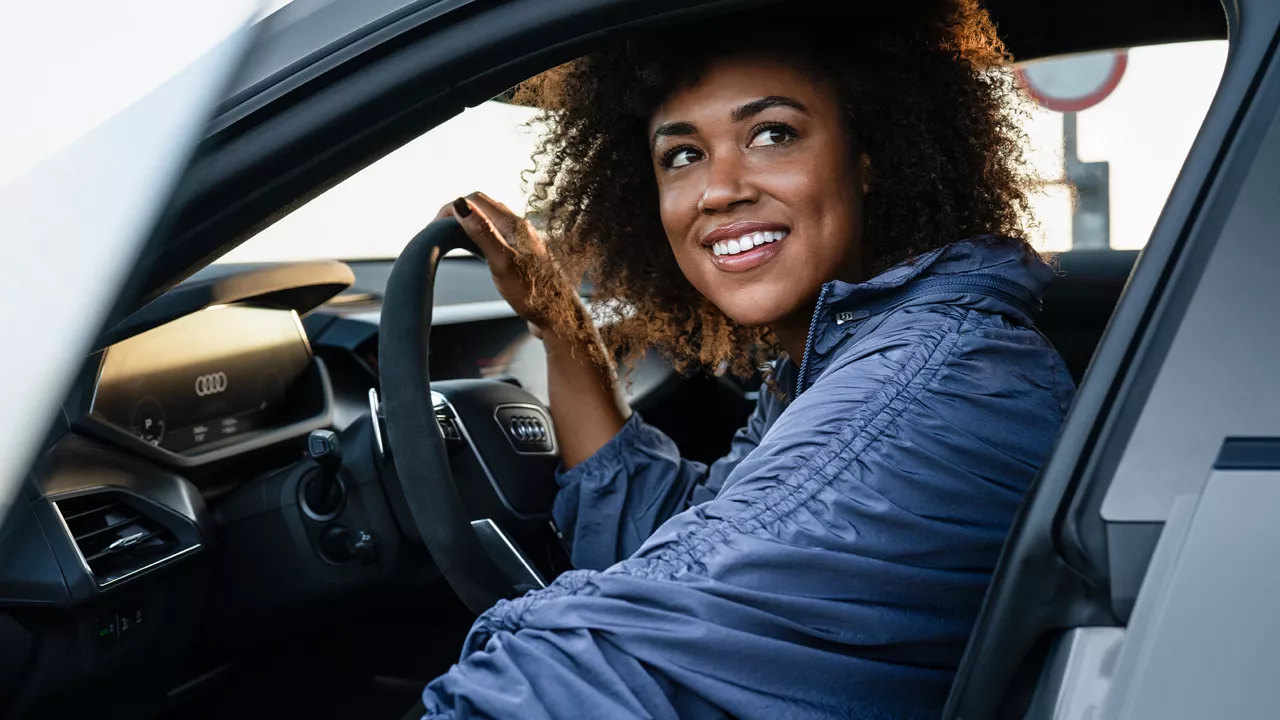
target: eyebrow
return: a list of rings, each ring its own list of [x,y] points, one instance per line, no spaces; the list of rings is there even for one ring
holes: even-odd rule
[[[742,122],[755,116],[767,109],[774,107],[788,107],[807,114],[808,110],[802,103],[792,98],[783,96],[771,95],[748,102],[734,109],[730,115],[733,122]],[[651,146],[655,146],[659,138],[671,136],[686,136],[695,134],[696,130],[692,123],[686,122],[663,123],[655,129],[651,141]]]
[[[734,122],[741,122],[755,116],[767,109],[774,107],[788,107],[807,114],[807,108],[797,100],[788,97],[775,95],[760,98],[746,103],[732,111],[731,117]]]
[[[687,122],[674,122],[662,124],[655,129],[651,142],[651,147],[656,145],[659,138],[666,136],[682,136],[693,135],[696,131],[693,125]]]

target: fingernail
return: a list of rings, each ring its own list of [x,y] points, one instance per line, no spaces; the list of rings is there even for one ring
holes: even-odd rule
[[[459,197],[453,203],[453,207],[458,216],[464,218],[468,216],[473,212],[467,201],[463,198]]]

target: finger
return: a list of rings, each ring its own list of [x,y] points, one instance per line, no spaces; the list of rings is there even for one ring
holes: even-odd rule
[[[453,210],[452,203],[447,203],[442,206],[437,214],[433,219],[433,222],[449,217],[453,216]]]
[[[491,265],[508,260],[514,252],[486,215],[465,198],[458,198],[449,207],[450,212],[458,221],[468,236],[476,245]]]
[[[513,241],[523,219],[510,210],[507,206],[493,199],[482,192],[477,191],[466,196],[473,206],[481,210],[504,238]]]
[[[516,215],[513,211],[504,204],[494,199],[481,191],[476,191],[466,196],[474,203],[491,214],[503,214],[515,217]]]

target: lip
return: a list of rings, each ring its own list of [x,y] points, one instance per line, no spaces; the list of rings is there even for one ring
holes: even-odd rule
[[[733,239],[751,233],[777,231],[789,232],[790,228],[783,224],[759,221],[737,221],[713,229],[702,238],[701,242],[704,247],[711,247],[716,241]]]
[[[787,238],[755,247],[753,249],[733,255],[726,255],[716,256],[708,250],[708,254],[715,265],[720,271],[735,273],[745,272],[761,266],[773,259],[780,251],[782,245],[786,242]]]
[[[790,228],[782,224],[757,221],[739,221],[716,228],[703,237],[703,247],[716,267],[721,271],[736,273],[745,272],[761,266],[773,259],[780,251],[781,247],[790,237]],[[782,239],[769,243],[758,245],[749,250],[731,255],[715,255],[713,249],[714,244],[723,240],[729,240],[757,232],[779,232],[785,233]]]

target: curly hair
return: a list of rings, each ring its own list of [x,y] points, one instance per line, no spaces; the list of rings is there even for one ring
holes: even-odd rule
[[[599,331],[612,360],[625,362],[653,349],[667,356],[679,371],[727,372],[747,378],[781,350],[769,327],[741,327],[699,294],[681,273],[663,229],[646,130],[654,112],[674,90],[695,84],[710,60],[767,42],[768,54],[794,58],[817,70],[842,96],[852,145],[869,157],[870,189],[864,201],[863,266],[875,272],[962,238],[993,236],[1017,242],[1029,253],[1022,219],[1030,217],[1022,132],[1017,121],[1017,87],[1008,66],[1010,58],[979,0],[935,0],[928,2],[877,3],[853,23],[824,23],[812,12],[799,21],[761,16],[771,9],[786,12],[790,5],[757,8],[748,16],[720,18],[678,32],[697,42],[675,42],[672,35],[626,41],[551,70],[517,87],[513,100],[542,109],[536,120],[548,127],[535,154],[536,175],[529,207],[545,220],[553,263],[528,262],[537,287],[556,288],[551,272],[586,279],[595,301],[617,312]],[[531,299],[559,332],[582,333],[580,310],[570,310],[559,291],[539,294]]]

